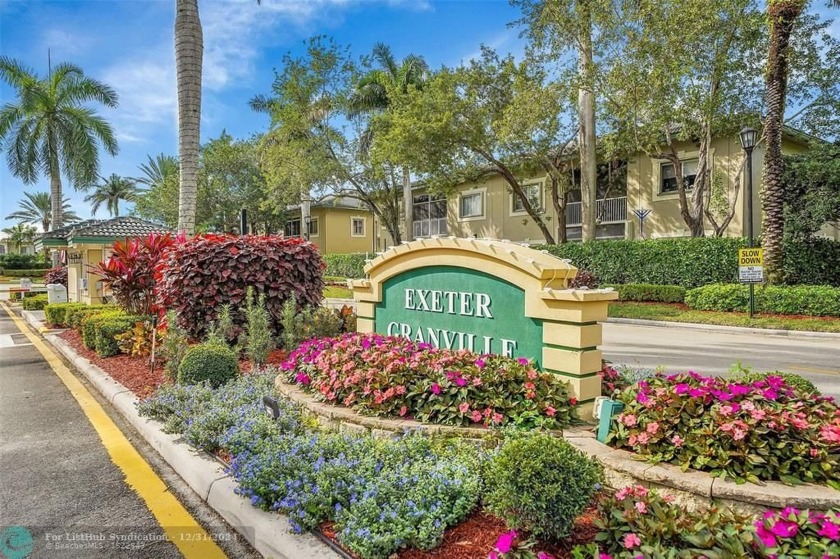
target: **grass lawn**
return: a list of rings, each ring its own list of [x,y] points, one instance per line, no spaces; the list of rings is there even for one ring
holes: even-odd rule
[[[677,304],[625,302],[609,304],[609,316],[615,318],[626,318],[719,325],[775,329],[827,332],[840,332],[840,318],[830,317],[815,317],[772,315],[756,315],[755,319],[750,319],[746,313],[704,311],[692,310],[683,305]]]
[[[342,287],[332,286],[328,286],[324,288],[323,294],[324,298],[330,298],[353,299],[352,290]]]

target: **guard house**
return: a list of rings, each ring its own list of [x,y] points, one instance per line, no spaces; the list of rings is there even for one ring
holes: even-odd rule
[[[48,249],[62,252],[62,260],[68,267],[68,301],[95,304],[103,302],[103,290],[98,276],[90,272],[91,267],[108,258],[114,241],[135,237],[147,236],[153,233],[173,233],[171,229],[163,225],[133,217],[126,216],[105,220],[87,220],[62,227],[40,235],[35,242],[36,250]]]

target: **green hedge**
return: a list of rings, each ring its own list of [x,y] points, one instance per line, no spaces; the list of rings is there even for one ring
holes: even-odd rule
[[[42,278],[47,274],[48,269],[4,269],[3,274],[8,277],[23,278],[23,277],[36,278]]]
[[[367,259],[375,258],[375,254],[369,253],[349,253],[347,254],[324,254],[323,258],[327,266],[325,272],[325,276],[331,276],[343,278],[350,278],[357,279],[365,277],[364,268]]]
[[[139,316],[114,316],[99,320],[95,328],[95,337],[94,346],[97,354],[103,357],[108,357],[116,355],[120,353],[120,349],[115,336],[131,331],[138,321],[144,320],[144,318]]]
[[[760,313],[823,316],[840,316],[840,288],[828,286],[757,286],[755,290],[756,310]],[[749,291],[747,285],[731,284],[714,284],[690,290],[686,293],[685,302],[690,308],[702,310],[747,312],[749,307]]]
[[[47,323],[54,326],[63,327],[67,327],[67,312],[71,310],[79,310],[88,306],[82,303],[69,303],[58,303],[48,304],[44,309]]]
[[[81,328],[82,340],[86,348],[93,350],[96,349],[96,341],[98,328],[106,321],[116,318],[121,318],[127,316],[125,312],[119,309],[114,310],[100,311],[87,314],[81,321]]]
[[[658,302],[673,303],[681,303],[685,300],[686,289],[682,287],[674,285],[629,284],[622,285],[604,285],[600,287],[612,287],[618,292],[620,301]]]
[[[191,347],[185,354],[179,366],[177,379],[179,384],[195,384],[208,381],[212,387],[217,388],[236,377],[239,372],[237,354],[225,345],[210,343],[205,342]]]
[[[714,283],[738,283],[737,250],[746,247],[746,240],[739,238],[675,238],[649,240],[610,240],[586,243],[568,243],[561,245],[543,245],[536,247],[561,258],[569,259],[577,268],[593,272],[601,284],[638,284],[677,285],[688,289]],[[793,284],[828,285],[840,286],[840,242],[818,238],[805,241],[787,241],[784,266],[787,282]]]
[[[45,294],[40,294],[30,297],[25,297],[23,300],[23,309],[31,311],[34,310],[43,310],[47,306],[48,302],[47,295]]]
[[[10,254],[0,255],[0,268],[8,272],[10,270],[33,269],[46,269],[51,267],[50,263],[43,261],[41,255],[34,255],[11,253]]]
[[[73,328],[80,328],[83,319],[90,314],[98,314],[107,311],[121,310],[116,305],[107,305],[103,304],[97,305],[86,305],[82,304],[82,306],[71,308],[66,311],[65,318],[66,326]]]

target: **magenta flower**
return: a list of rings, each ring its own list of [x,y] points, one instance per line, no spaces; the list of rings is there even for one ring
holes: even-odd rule
[[[311,378],[306,374],[301,372],[296,375],[295,379],[297,383],[305,385],[309,385],[311,382]]]
[[[795,536],[798,531],[798,524],[792,521],[781,519],[774,523],[770,528],[770,532],[774,534],[775,536],[783,538],[790,538]]]
[[[439,384],[434,382],[431,386],[430,390],[433,394],[438,395],[441,393],[441,388]]]
[[[517,358],[518,363],[522,365],[527,365],[529,364],[529,360],[527,358],[521,357],[519,358]]]
[[[690,388],[691,387],[687,384],[683,383],[679,383],[674,386],[674,393],[680,395],[689,392]]]
[[[475,361],[475,365],[480,369],[485,367],[486,363],[484,359],[480,358]]]
[[[496,548],[499,552],[504,554],[509,552],[513,549],[513,545],[515,540],[517,536],[517,532],[515,530],[511,530],[500,535],[498,539],[496,544]]]
[[[756,521],[756,533],[758,537],[762,543],[765,547],[776,547],[776,538],[770,531],[769,532],[761,521]]]
[[[467,380],[462,377],[459,377],[455,379],[455,384],[456,384],[460,387],[462,387],[466,385],[467,384]]]
[[[840,527],[829,520],[825,519],[822,523],[820,529],[817,533],[821,536],[826,537],[833,541],[837,541],[840,537]]]

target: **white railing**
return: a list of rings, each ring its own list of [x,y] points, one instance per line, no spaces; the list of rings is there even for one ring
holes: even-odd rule
[[[428,237],[434,235],[447,236],[447,227],[446,218],[436,218],[434,219],[426,219],[413,221],[413,238]]]
[[[601,199],[596,201],[596,218],[600,224],[605,224],[625,222],[627,219],[627,201],[626,197],[619,197],[615,198]],[[573,202],[566,205],[565,216],[567,226],[577,226],[582,224],[581,206],[581,202]]]

